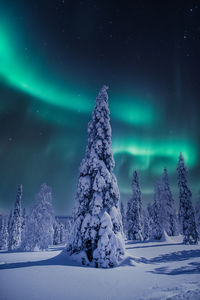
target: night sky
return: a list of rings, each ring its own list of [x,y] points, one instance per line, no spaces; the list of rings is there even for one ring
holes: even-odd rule
[[[87,142],[87,127],[97,94],[103,84],[109,85],[109,101],[113,139],[113,149],[116,166],[114,171],[117,177],[122,200],[126,201],[131,193],[130,184],[134,168],[140,172],[143,200],[147,202],[153,199],[153,188],[155,180],[161,175],[164,165],[168,168],[171,184],[176,202],[177,196],[176,168],[179,152],[183,153],[189,172],[189,181],[195,202],[200,186],[200,7],[199,1],[90,1],[44,0],[4,1],[0,0],[0,186],[0,208],[7,211],[14,202],[17,184],[22,183],[24,187],[23,205],[28,207],[32,205],[41,183],[45,182],[53,188],[53,202],[56,214],[67,215],[72,211],[79,165],[84,155]]]

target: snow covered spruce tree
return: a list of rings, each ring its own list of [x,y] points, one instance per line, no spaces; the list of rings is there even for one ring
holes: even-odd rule
[[[26,224],[24,232],[24,239],[22,244],[22,248],[27,251],[32,251],[43,250],[48,248],[48,246],[53,245],[53,235],[54,231],[53,227],[55,220],[51,200],[52,202],[51,188],[44,183],[41,186],[40,192],[37,195],[37,202],[33,208],[32,208],[31,212],[26,221]]]
[[[179,214],[180,230],[184,237],[183,241],[185,245],[186,244],[197,244],[198,240],[198,236],[196,227],[194,210],[192,204],[192,199],[191,201],[192,194],[188,186],[187,179],[187,171],[182,154],[180,153],[177,169],[178,175],[179,198]]]
[[[73,214],[74,219],[74,223],[70,233],[67,249],[68,253],[83,264],[99,267],[108,268],[118,265],[120,258],[124,253],[124,244],[122,236],[122,222],[119,204],[119,192],[116,178],[113,173],[114,163],[113,155],[111,145],[111,139],[110,114],[108,106],[108,99],[107,90],[109,88],[104,85],[96,99],[96,103],[92,115],[92,119],[88,125],[88,143],[85,156],[80,166],[78,183],[76,197],[76,202]]]
[[[16,199],[15,204],[12,215],[9,217],[11,218],[9,221],[9,236],[8,249],[11,250],[15,250],[19,248],[21,244],[21,240],[22,224],[22,216],[21,201],[23,189],[23,185],[19,185]]]
[[[142,241],[143,239],[143,234],[142,213],[142,207],[141,192],[140,188],[138,172],[134,171],[133,175],[132,188],[133,195],[128,202],[126,216],[127,226],[126,231],[127,229],[127,239],[130,240],[138,240]]]
[[[161,217],[161,199],[162,183],[159,181],[157,181],[155,185],[154,196],[154,202],[152,208],[153,209],[152,216],[153,220],[152,227],[152,238],[156,240],[160,240],[163,236],[163,229]]]
[[[163,227],[163,228],[169,236],[174,236],[178,234],[178,228],[176,212],[174,201],[170,187],[169,182],[168,173],[166,168],[164,168],[164,170],[161,182],[162,186],[161,187],[161,219]]]

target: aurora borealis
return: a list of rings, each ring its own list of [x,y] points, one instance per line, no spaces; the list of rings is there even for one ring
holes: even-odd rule
[[[115,170],[121,193],[122,200],[127,200],[131,192],[130,184],[133,171],[136,167],[140,173],[144,201],[151,201],[154,182],[161,175],[164,165],[168,168],[172,187],[176,199],[176,166],[179,153],[182,152],[189,170],[189,179],[194,202],[200,189],[200,171],[199,144],[200,128],[199,114],[200,108],[199,100],[200,84],[199,80],[200,18],[200,7],[192,0],[189,6],[186,2],[160,5],[146,1],[136,1],[126,6],[117,1],[72,1],[14,1],[0,1],[0,159],[1,163],[0,182],[0,200],[2,209],[8,209],[14,200],[17,183],[24,183],[24,206],[30,206],[41,183],[46,182],[52,186],[56,213],[65,215],[71,212],[76,186],[79,165],[84,153],[87,141],[87,126],[98,91],[104,83],[109,85],[109,102],[113,135],[113,149],[116,165]]]

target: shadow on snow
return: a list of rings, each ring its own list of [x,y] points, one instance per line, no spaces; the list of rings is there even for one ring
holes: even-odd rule
[[[69,256],[64,252],[61,252],[61,253],[54,257],[49,259],[36,261],[19,262],[13,263],[6,263],[0,264],[0,270],[7,269],[13,269],[29,267],[46,266],[68,266],[81,267],[79,264],[71,260]],[[82,267],[84,267],[83,265]]]
[[[133,249],[148,248],[158,247],[167,246],[181,245],[184,244],[181,242],[176,243],[168,243],[162,244],[148,245],[149,244],[142,246],[137,246],[129,247],[125,247],[129,250]],[[140,242],[135,243],[134,241],[134,244],[139,244],[142,242],[138,243]],[[144,243],[143,241],[142,243]],[[131,244],[133,244],[132,242]]]
[[[149,259],[142,257],[138,259],[137,258],[137,262],[145,263],[148,264],[163,263],[181,261],[188,260],[192,258],[195,258],[200,257],[200,250],[184,250],[182,251],[174,252],[167,254],[160,255],[160,256]]]
[[[156,274],[173,275],[193,274],[200,274],[200,263],[198,262],[192,262],[188,264],[188,265],[173,269],[171,269],[168,267],[163,267],[157,268],[153,271],[149,271],[152,273]]]
[[[161,255],[153,258],[147,259],[145,257],[135,258],[133,256],[129,256],[125,257],[125,259],[121,261],[120,266],[129,266],[133,267],[134,263],[155,264],[163,263],[184,261],[188,260],[192,258],[200,258],[200,252],[199,248],[194,250],[187,250],[179,251]],[[63,251],[55,257],[49,259],[36,261],[32,261],[11,263],[0,263],[0,270],[7,269],[13,269],[38,266],[62,266],[85,267],[89,266],[83,266],[76,262],[72,261],[65,251]],[[148,272],[160,274],[174,275],[194,273],[200,273],[200,263],[196,262],[191,262],[186,266],[180,267],[172,270],[168,267],[161,267],[157,268],[153,271],[148,271]],[[52,248],[49,252],[54,251],[61,250],[61,248]],[[175,244],[163,244],[159,247],[173,245]],[[151,245],[143,247],[153,247],[158,245]],[[12,252],[1,252],[1,254],[10,253]],[[127,248],[128,250],[133,248]],[[139,246],[134,248],[140,248]]]

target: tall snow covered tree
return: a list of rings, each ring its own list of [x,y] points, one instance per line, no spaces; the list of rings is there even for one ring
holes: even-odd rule
[[[24,239],[22,244],[22,248],[27,251],[34,251],[47,249],[47,247],[53,244],[53,235],[54,231],[53,227],[55,220],[51,201],[52,199],[51,190],[52,189],[45,184],[42,184],[40,191],[37,196],[37,202],[31,211],[31,212],[26,221],[26,224],[24,232]]]
[[[96,103],[92,115],[92,119],[88,125],[88,143],[85,156],[80,166],[78,183],[76,197],[76,202],[73,214],[74,219],[74,223],[71,231],[67,248],[68,253],[85,264],[97,267],[109,268],[118,265],[120,258],[124,253],[124,244],[122,236],[122,222],[119,204],[119,192],[116,178],[113,173],[114,163],[113,155],[111,145],[111,137],[110,114],[108,106],[108,99],[107,90],[109,88],[104,85],[96,99]]]
[[[140,188],[138,172],[134,171],[133,175],[132,188],[133,195],[131,199],[128,201],[126,218],[127,224],[127,229],[126,227],[127,233],[127,239],[130,240],[138,240],[142,241],[143,239],[143,234],[142,213],[142,207],[141,192]]]
[[[154,202],[152,207],[153,211],[153,217],[152,215],[153,220],[152,227],[152,238],[156,240],[160,240],[163,236],[163,229],[161,217],[161,201],[162,183],[159,181],[157,181],[155,185],[154,196]]]
[[[169,182],[168,173],[166,168],[164,168],[164,170],[161,182],[162,183],[161,190],[161,219],[163,227],[163,228],[169,236],[174,236],[178,234],[178,228],[176,212],[174,201],[169,184]]]
[[[191,198],[192,198],[192,194],[188,186],[187,179],[187,171],[182,154],[180,153],[177,169],[178,176],[179,198],[179,214],[180,230],[184,237],[183,242],[186,244],[197,244],[198,238],[198,237],[195,220],[195,216]]]
[[[23,185],[19,185],[15,204],[14,208],[13,213],[10,220],[9,221],[9,238],[8,249],[11,250],[15,250],[19,248],[21,244],[21,240],[22,224],[22,216],[21,201],[23,189]]]
[[[196,225],[198,234],[198,238],[200,241],[200,192],[199,195],[195,208],[195,209]]]

